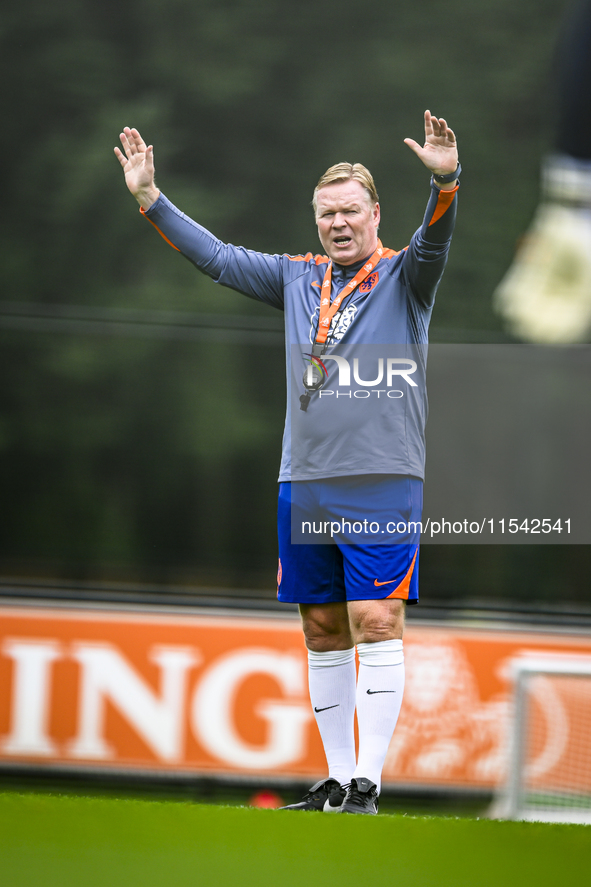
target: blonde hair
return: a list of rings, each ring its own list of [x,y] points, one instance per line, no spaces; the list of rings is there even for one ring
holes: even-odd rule
[[[378,194],[376,188],[372,175],[366,167],[358,163],[353,164],[345,162],[341,162],[332,166],[322,175],[317,184],[314,191],[312,203],[315,214],[317,209],[317,193],[322,187],[339,182],[344,182],[350,180],[358,181],[363,187],[367,194],[371,203],[375,205],[379,200]]]

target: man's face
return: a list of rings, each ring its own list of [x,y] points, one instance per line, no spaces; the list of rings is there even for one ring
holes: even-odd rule
[[[327,255],[334,261],[342,265],[351,265],[373,253],[377,246],[377,231],[380,219],[380,211],[379,204],[372,205],[370,198],[360,182],[352,179],[327,185],[318,190],[316,198],[317,203],[316,220],[320,240]]]

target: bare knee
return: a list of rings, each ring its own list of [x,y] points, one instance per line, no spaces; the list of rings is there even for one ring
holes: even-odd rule
[[[346,603],[331,603],[318,605],[300,604],[300,611],[305,639],[307,648],[316,652],[323,652],[350,649],[353,645],[349,622],[349,616]]]
[[[371,643],[393,639],[401,639],[404,631],[405,606],[402,600],[384,599],[386,600],[376,600],[354,601],[349,602],[349,614],[352,636],[355,643]]]

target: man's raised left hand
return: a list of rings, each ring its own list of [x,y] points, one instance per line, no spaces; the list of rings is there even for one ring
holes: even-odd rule
[[[458,154],[456,138],[453,130],[449,128],[445,119],[436,117],[427,109],[424,114],[425,136],[425,142],[423,146],[409,137],[403,140],[422,161],[432,174],[441,175],[452,173],[458,168]],[[456,181],[438,187],[448,190],[455,187]]]

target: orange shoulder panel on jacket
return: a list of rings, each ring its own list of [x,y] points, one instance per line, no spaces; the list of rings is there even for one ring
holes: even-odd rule
[[[312,252],[308,252],[305,256],[297,255],[299,256],[294,256],[287,254],[283,255],[291,261],[298,262],[308,262],[313,259],[316,265],[327,263],[329,261],[328,257],[320,255],[313,256]]]
[[[382,258],[391,258],[397,255],[399,255],[401,251],[394,250],[389,248],[384,248]]]

